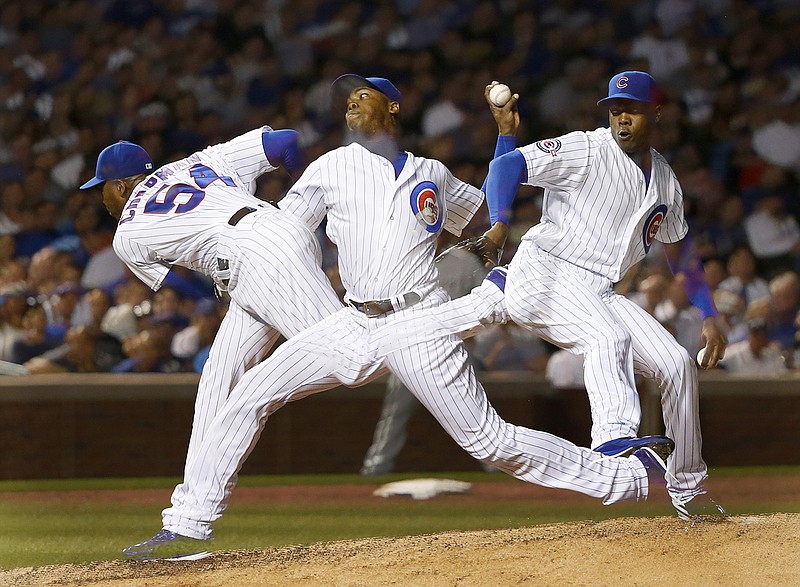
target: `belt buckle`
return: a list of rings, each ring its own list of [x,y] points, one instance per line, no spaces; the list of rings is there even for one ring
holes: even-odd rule
[[[376,317],[381,315],[386,312],[384,312],[379,302],[375,301],[368,301],[363,304],[363,311],[366,316],[371,317]]]

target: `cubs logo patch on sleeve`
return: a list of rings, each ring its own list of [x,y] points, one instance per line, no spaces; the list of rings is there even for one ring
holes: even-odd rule
[[[644,224],[643,231],[643,243],[646,254],[649,251],[653,241],[668,211],[666,205],[661,204],[652,211]]]
[[[432,182],[428,181],[424,181],[415,186],[411,193],[410,203],[415,216],[420,223],[428,232],[435,233],[439,231],[442,225],[443,219],[440,205],[438,201],[438,187]]]
[[[536,147],[542,151],[549,154],[554,157],[557,156],[558,151],[561,149],[562,145],[561,141],[558,139],[546,139],[535,143]]]

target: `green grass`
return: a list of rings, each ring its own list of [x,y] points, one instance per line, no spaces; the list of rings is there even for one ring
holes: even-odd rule
[[[507,528],[585,519],[599,520],[613,517],[673,515],[666,504],[618,504],[612,507],[591,504],[522,502],[481,504],[479,508],[453,497],[428,501],[399,498],[376,501],[368,504],[256,504],[236,502],[215,526],[214,548],[221,550],[263,548],[367,537],[414,535],[456,530]],[[151,479],[94,479],[0,482],[0,569],[17,567],[117,559],[122,548],[154,534],[160,528],[160,510],[167,505],[170,491],[178,479],[155,478]],[[138,488],[164,488],[164,505],[137,505],[130,503],[21,501],[3,500],[3,494],[24,491],[57,491]],[[375,484],[411,477],[406,474],[367,479],[354,475],[335,475],[247,477],[241,479],[240,486],[332,484]],[[730,503],[731,513],[800,512],[799,494],[797,500],[789,503]],[[420,476],[498,483],[520,483],[506,476],[477,473],[451,473],[436,475],[427,473]],[[715,471],[714,475],[798,474],[799,467]]]
[[[417,501],[404,499],[380,500],[368,505],[248,504],[234,505],[215,526],[214,548],[223,550],[270,547],[379,536],[419,535],[443,531],[515,527],[578,519],[614,517],[626,514],[623,508],[561,506],[544,508],[535,504],[483,504],[477,512],[474,505],[461,505],[454,496],[445,500]],[[124,546],[152,536],[160,527],[160,506],[141,506],[107,503],[58,504],[0,502],[0,568],[116,559]],[[630,508],[628,515],[641,515],[641,508]]]

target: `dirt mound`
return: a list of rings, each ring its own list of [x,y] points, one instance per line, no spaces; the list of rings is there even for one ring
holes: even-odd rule
[[[686,523],[673,518],[621,518],[599,522],[573,522],[508,530],[455,532],[413,537],[346,541],[265,550],[219,553],[203,561],[137,563],[121,561],[22,569],[0,572],[0,584],[17,587],[44,586],[153,587],[200,586],[204,587],[251,586],[320,586],[407,585],[420,586],[479,585],[641,586],[708,585],[742,586],[761,585],[783,586],[800,585],[800,513],[756,516],[734,516],[722,522]]]

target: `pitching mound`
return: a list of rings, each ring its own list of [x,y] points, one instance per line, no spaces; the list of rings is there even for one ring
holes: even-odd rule
[[[639,585],[672,587],[676,584],[742,586],[762,585],[781,586],[800,585],[800,514],[776,514],[760,516],[734,516],[723,522],[686,523],[673,518],[623,518],[597,522],[576,522],[507,530],[446,533],[417,537],[347,541],[266,550],[220,553],[204,561],[135,563],[120,561],[14,570],[0,573],[0,584],[13,586],[74,585],[142,587],[147,586],[173,587],[190,585],[207,587],[252,586],[411,585],[415,586],[482,585],[612,586]]]

